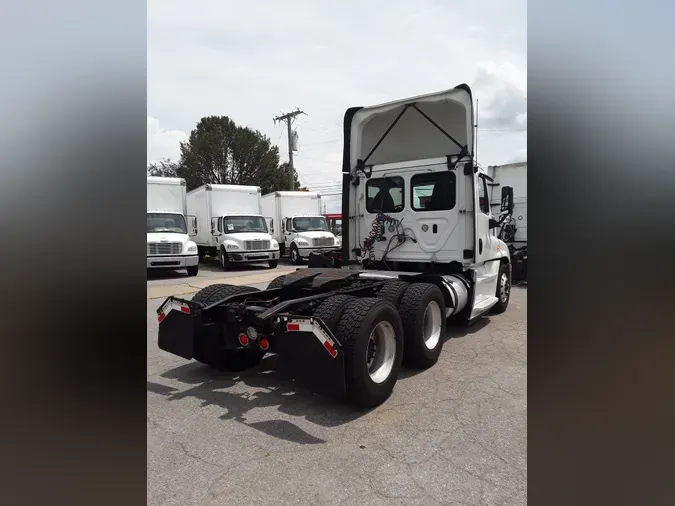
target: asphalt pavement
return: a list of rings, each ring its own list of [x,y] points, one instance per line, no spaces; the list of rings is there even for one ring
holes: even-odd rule
[[[514,287],[506,314],[485,317],[466,329],[449,328],[439,363],[425,372],[404,370],[389,400],[374,410],[360,411],[345,403],[330,401],[302,389],[276,369],[277,356],[267,356],[259,367],[239,374],[220,373],[196,362],[186,361],[158,349],[156,311],[168,291],[178,291],[186,297],[212,282],[232,282],[264,288],[277,275],[295,268],[287,265],[273,269],[263,266],[225,273],[214,263],[202,268],[195,279],[176,273],[154,276],[148,281],[147,385],[148,505],[427,505],[526,505],[527,447],[526,340],[527,288]]]

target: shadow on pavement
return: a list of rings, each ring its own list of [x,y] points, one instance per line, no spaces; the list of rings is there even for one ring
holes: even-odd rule
[[[446,332],[443,337],[444,344],[453,339],[468,337],[478,332],[489,324],[490,320],[489,316],[483,316],[470,325],[458,325],[455,323],[448,322]],[[400,374],[399,378],[404,379],[413,377],[421,373],[425,372],[425,369],[415,369],[403,367]]]
[[[290,378],[275,369],[279,356],[273,355],[264,359],[259,366],[241,373],[231,373],[218,371],[197,362],[191,362],[163,373],[161,377],[193,386],[183,391],[148,381],[147,391],[164,396],[170,401],[191,397],[202,401],[202,407],[215,405],[225,410],[224,414],[219,417],[224,420],[234,420],[274,437],[300,444],[317,444],[326,442],[309,434],[293,423],[285,420],[270,420],[261,422],[247,423],[246,414],[251,410],[257,408],[276,407],[279,412],[293,416],[300,416],[312,423],[326,427],[335,427],[352,421],[366,414],[369,410],[359,410],[344,402],[332,400],[310,392],[298,385]],[[255,392],[239,392],[241,385],[255,389]]]

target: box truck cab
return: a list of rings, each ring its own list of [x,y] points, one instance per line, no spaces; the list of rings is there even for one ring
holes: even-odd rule
[[[186,269],[189,276],[194,276],[198,274],[198,252],[197,245],[189,237],[195,233],[194,217],[187,215],[186,190],[185,179],[179,178],[155,177],[147,176],[147,269]]]
[[[274,228],[274,235],[280,245],[282,255],[288,255],[294,264],[300,264],[304,260],[308,259],[311,253],[335,249],[339,245],[334,235],[330,230],[326,219],[321,213],[321,197],[319,193],[302,191],[281,191],[268,194],[262,197],[262,204],[263,214],[272,218],[271,222]]]
[[[271,268],[276,268],[280,256],[279,243],[270,235],[267,222],[261,212],[261,199],[260,188],[255,186],[208,184],[191,191],[187,196],[188,212],[196,217],[197,227],[196,241],[201,259],[206,255],[217,257],[222,268],[227,271],[233,264],[267,262]]]

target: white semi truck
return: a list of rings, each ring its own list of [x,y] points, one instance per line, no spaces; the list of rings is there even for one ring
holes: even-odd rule
[[[279,191],[262,196],[262,211],[265,216],[270,217],[274,236],[281,246],[281,255],[288,255],[294,264],[299,264],[308,259],[311,253],[332,250],[340,246],[334,235],[330,230],[326,219],[322,214],[321,196],[318,192],[296,191]]]
[[[194,276],[198,274],[199,264],[197,245],[189,238],[195,234],[194,217],[187,216],[186,183],[182,178],[155,177],[147,176],[147,269],[186,269],[189,276]]]
[[[357,405],[371,407],[384,403],[394,388],[403,366],[425,370],[436,364],[446,339],[445,330],[448,319],[469,323],[490,311],[503,314],[510,302],[511,260],[507,244],[492,233],[500,224],[491,211],[488,188],[493,179],[474,162],[474,100],[467,84],[447,90],[370,107],[352,107],[345,113],[342,208],[342,268],[306,268],[276,278],[264,289],[216,283],[197,292],[190,300],[170,296],[158,309],[159,330],[158,345],[162,350],[220,368],[240,370],[258,365],[267,352],[275,352],[300,383],[327,395],[346,396]]]
[[[504,188],[512,188],[513,198],[513,208],[509,214],[508,220],[504,221],[496,231],[498,237],[505,241],[510,250],[513,268],[513,279],[519,281],[527,280],[527,162],[521,162],[502,165],[488,166],[488,174],[492,177],[490,201],[493,209],[501,207]]]
[[[197,218],[197,233],[196,238],[200,259],[206,255],[217,257],[222,268],[227,271],[232,264],[267,262],[270,268],[276,268],[280,255],[278,242],[270,235],[265,218],[261,213],[261,197],[260,188],[256,186],[207,184],[188,192],[187,197],[188,212]]]

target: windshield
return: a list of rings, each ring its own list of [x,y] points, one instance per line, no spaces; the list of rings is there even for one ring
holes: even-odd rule
[[[158,213],[147,213],[147,233],[170,233],[187,234],[187,230],[185,218],[182,214]]]
[[[241,232],[267,233],[267,226],[264,218],[259,216],[232,216],[223,218],[223,229],[225,233],[243,233]]]
[[[297,232],[318,231],[329,231],[328,225],[325,217],[300,217],[293,219],[293,227]]]

